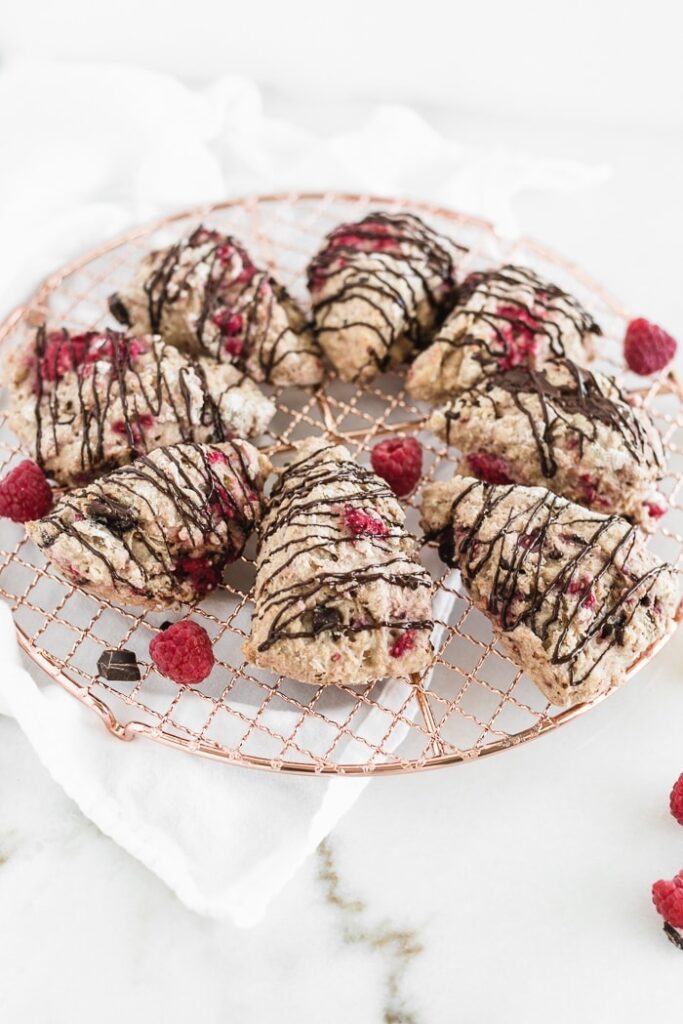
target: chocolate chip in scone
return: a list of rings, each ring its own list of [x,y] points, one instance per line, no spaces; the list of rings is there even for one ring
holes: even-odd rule
[[[108,302],[109,310],[117,321],[124,326],[131,327],[131,322],[127,308],[120,297],[118,293],[113,293],[109,298]]]
[[[313,610],[312,621],[312,627],[314,636],[325,630],[331,630],[340,625],[342,621],[342,616],[337,608],[326,606],[318,606]]]
[[[139,681],[141,677],[135,653],[126,649],[121,650],[105,650],[98,660],[98,666],[99,674],[109,681]]]
[[[111,498],[102,499],[96,498],[89,503],[86,509],[87,514],[96,521],[104,525],[114,533],[122,533],[134,527],[137,523],[137,518],[127,507]]]

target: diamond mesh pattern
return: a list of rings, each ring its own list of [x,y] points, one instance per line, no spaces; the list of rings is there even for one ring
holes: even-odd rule
[[[114,734],[125,740],[140,734],[191,751],[241,764],[286,771],[350,774],[412,770],[471,759],[524,742],[585,711],[590,704],[559,713],[495,645],[488,620],[470,605],[456,572],[443,568],[432,546],[425,545],[420,554],[438,585],[435,607],[435,660],[423,678],[385,680],[365,685],[313,686],[278,677],[247,663],[240,652],[250,621],[254,544],[228,573],[226,584],[190,611],[212,636],[218,665],[203,685],[181,689],[157,674],[149,660],[149,642],[166,615],[140,613],[79,592],[48,567],[19,525],[0,522],[0,593],[10,602],[22,645],[34,661],[81,701],[92,707]],[[663,487],[673,505],[651,542],[654,551],[680,567],[683,557],[683,418],[681,386],[672,373],[647,382],[624,373],[620,353],[626,315],[598,286],[548,252],[528,241],[505,242],[488,223],[419,203],[366,197],[323,194],[252,198],[191,211],[134,231],[57,272],[0,329],[0,341],[7,346],[22,342],[41,319],[74,329],[111,324],[105,298],[126,280],[147,249],[169,243],[202,220],[243,240],[257,262],[269,266],[297,297],[305,300],[304,268],[325,233],[343,220],[357,219],[376,207],[413,210],[469,248],[462,273],[507,259],[530,265],[575,293],[603,325],[605,337],[598,342],[597,367],[621,375],[627,388],[637,390],[663,432],[670,466]],[[374,440],[391,433],[414,430],[426,449],[424,482],[451,476],[458,455],[419,428],[427,410],[405,396],[400,375],[388,374],[362,388],[335,381],[315,393],[294,389],[270,389],[279,410],[263,443],[276,464],[285,460],[292,443],[313,433],[341,439],[365,464]],[[97,657],[110,646],[135,650],[143,673],[139,684],[111,683],[97,676]],[[0,411],[0,471],[22,457]],[[417,534],[419,492],[408,501],[408,526]]]

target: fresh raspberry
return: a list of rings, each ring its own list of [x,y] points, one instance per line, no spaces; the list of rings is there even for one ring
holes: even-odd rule
[[[371,462],[374,472],[387,482],[396,495],[401,497],[409,495],[417,485],[422,473],[422,447],[414,437],[397,437],[375,444],[371,454]]]
[[[150,655],[159,672],[180,685],[194,684],[203,681],[210,673],[215,661],[210,639],[205,629],[191,620],[184,620],[172,624],[152,639],[150,646]]]
[[[658,880],[652,887],[652,896],[653,902],[658,912],[664,919],[669,924],[677,928],[683,927],[683,870],[670,881],[666,880]]]
[[[393,643],[389,650],[389,655],[394,658],[399,658],[407,651],[415,649],[415,630],[408,630],[400,635]]]
[[[220,579],[219,569],[215,564],[205,557],[188,557],[179,560],[176,567],[177,571],[189,578],[198,594],[203,595],[216,587]]]
[[[679,824],[683,825],[683,774],[680,775],[674,786],[670,795],[670,809],[672,816],[676,819]]]
[[[484,451],[478,451],[467,454],[466,460],[468,467],[477,478],[489,484],[511,484],[512,480],[508,474],[508,463],[502,458]]]
[[[629,323],[625,334],[624,347],[625,360],[629,368],[634,372],[640,375],[648,375],[664,368],[675,355],[677,348],[677,343],[675,339],[660,327],[643,318],[637,318]]]
[[[381,520],[351,505],[346,505],[343,510],[344,521],[349,530],[356,536],[366,535],[367,536],[378,536],[382,537],[387,535],[389,531],[387,525]]]
[[[41,468],[32,460],[24,460],[0,481],[0,515],[21,523],[42,518],[51,510],[53,503],[52,491]]]

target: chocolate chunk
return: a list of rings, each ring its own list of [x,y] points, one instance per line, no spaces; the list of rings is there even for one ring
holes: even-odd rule
[[[439,556],[444,563],[450,566],[455,566],[455,542],[452,528],[446,527],[442,532],[439,538],[438,548]]]
[[[114,533],[122,533],[133,528],[137,523],[137,518],[127,507],[111,498],[97,498],[90,502],[86,509],[88,515],[97,522],[104,525]]]
[[[342,619],[341,614],[337,608],[326,606],[318,606],[313,610],[312,623],[313,634],[316,635],[325,630],[333,629],[341,625]]]
[[[121,299],[118,293],[114,293],[109,297],[108,304],[110,312],[119,323],[127,327],[131,327],[131,320],[127,308]]]
[[[105,650],[97,661],[99,674],[109,681],[139,681],[141,677],[135,653],[126,649],[121,650]]]

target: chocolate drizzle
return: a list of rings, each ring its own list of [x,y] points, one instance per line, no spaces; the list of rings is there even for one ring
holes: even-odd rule
[[[458,566],[467,585],[476,588],[479,574],[487,572],[481,595],[486,597],[486,611],[514,647],[514,631],[524,625],[539,638],[552,666],[565,666],[569,687],[579,686],[591,675],[614,646],[624,646],[627,631],[640,608],[654,625],[665,610],[659,605],[657,586],[660,575],[671,570],[666,564],[651,561],[644,572],[633,571],[643,542],[637,529],[616,516],[595,516],[541,488],[528,492],[518,488],[473,482],[455,497],[444,532],[453,538],[449,563]],[[468,499],[474,499],[477,511],[459,510]],[[503,513],[503,525],[492,533],[490,526]]]
[[[645,412],[632,408],[613,379],[595,375],[568,359],[551,359],[538,371],[524,365],[493,372],[462,393],[442,410],[446,420],[446,438],[449,443],[458,439],[458,424],[464,411],[471,406],[480,407],[490,403],[498,420],[503,414],[495,389],[500,389],[510,396],[515,406],[527,419],[543,476],[551,480],[558,472],[557,451],[570,445],[576,448],[581,460],[598,441],[598,423],[608,428],[614,436],[612,444],[622,444],[633,460],[657,470],[663,467],[659,446],[652,443],[657,439],[656,430]],[[485,420],[482,429],[482,444],[486,445]],[[528,478],[517,482],[526,483],[532,480]]]
[[[199,595],[218,582],[223,565],[239,556],[259,517],[261,480],[248,461],[243,442],[225,442],[220,448],[196,444],[181,444],[155,450],[82,489],[68,493],[47,517],[35,524],[32,536],[47,553],[60,540],[56,564],[61,564],[62,548],[68,558],[67,576],[79,571],[79,584],[89,586],[91,562],[103,568],[112,588],[133,602],[136,595],[159,606],[173,604],[183,583]],[[102,543],[101,530],[91,529],[94,522],[112,534],[111,544]],[[160,506],[169,500],[174,511],[170,517],[160,513]],[[96,581],[102,577],[98,570],[91,577]],[[142,586],[132,580],[142,577]]]
[[[219,389],[210,386],[202,364],[147,338],[137,339],[109,330],[75,337],[65,331],[48,334],[44,324],[37,331],[32,361],[35,380],[36,458],[38,463],[56,477],[85,482],[97,475],[133,459],[155,445],[153,425],[163,411],[165,440],[182,441],[221,442],[231,435],[231,423],[225,421],[221,413]],[[72,441],[75,434],[80,440],[78,465],[62,470],[58,463],[63,441]],[[179,359],[178,384],[171,384],[168,374],[172,364],[175,374]],[[239,389],[245,378],[241,376],[223,390]],[[55,354],[64,364],[63,370],[55,372]],[[176,436],[169,438],[168,425],[174,423]],[[198,392],[202,399],[198,414],[196,410]],[[175,363],[166,363],[167,352]]]
[[[455,294],[455,276],[454,253],[465,249],[440,236],[414,215],[374,212],[357,223],[341,225],[327,236],[327,243],[313,259],[308,268],[308,284],[312,294],[318,336],[362,326],[377,339],[378,348],[367,351],[368,366],[379,372],[390,366],[396,344],[406,338],[414,348],[423,345],[428,339],[427,335],[451,308]],[[366,321],[348,321],[344,309],[358,300],[377,313],[378,324]]]
[[[240,243],[234,238],[199,226],[191,235],[175,244],[148,257],[150,269],[141,286],[146,312],[145,330],[164,336],[167,316],[178,316],[177,310],[188,304],[187,346],[246,371],[248,360],[255,359],[259,368],[259,373],[250,372],[256,379],[274,382],[287,359],[304,356],[317,358],[319,354],[305,318],[285,289],[265,271],[257,269]],[[133,317],[122,296],[116,292],[109,299],[109,309],[119,322],[130,325]],[[274,315],[278,305],[286,310],[285,327],[273,332]],[[238,326],[232,344],[230,333],[224,334],[220,326],[222,316],[229,327],[231,319]],[[199,311],[195,312],[196,299],[192,294],[199,291]]]
[[[381,580],[400,591],[431,590],[430,576],[411,556],[402,523],[379,511],[378,502],[386,499],[395,500],[393,493],[382,480],[350,459],[340,460],[332,446],[323,447],[295,461],[284,471],[272,492],[260,539],[261,552],[268,544],[268,555],[258,560],[255,619],[270,620],[266,638],[257,647],[263,652],[280,641],[298,638],[312,639],[328,632],[338,636],[383,629],[431,631],[432,623],[429,619],[409,620],[401,616],[379,621],[369,613],[361,620],[350,620],[348,604],[362,594],[363,587]],[[385,525],[386,533],[358,536],[345,525],[343,509],[349,507],[363,509]],[[373,558],[367,565],[345,568],[346,551],[360,539],[373,547]],[[297,572],[297,563],[318,553],[338,565],[338,569],[327,568],[311,578],[303,567]],[[321,497],[319,488],[325,488],[330,497]],[[296,581],[284,583],[283,577]]]

